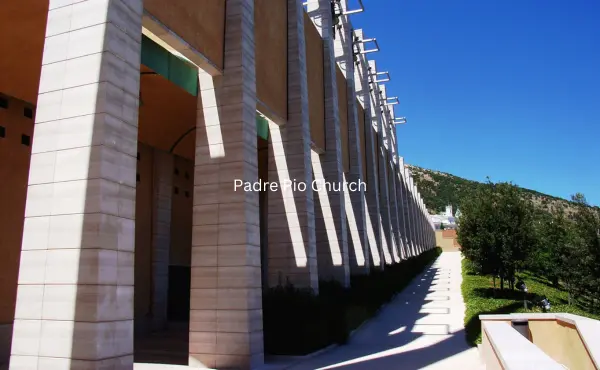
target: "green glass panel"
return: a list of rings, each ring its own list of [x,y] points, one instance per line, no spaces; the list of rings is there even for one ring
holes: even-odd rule
[[[191,94],[197,97],[198,89],[198,72],[197,68],[191,67],[188,63],[176,56],[170,53],[170,61],[169,80],[185,90]]]
[[[145,65],[194,96],[198,95],[198,69],[173,54],[146,36],[142,35],[142,40],[141,63]]]
[[[269,128],[268,121],[263,117],[259,114],[257,113],[256,117],[257,131],[257,136],[261,137],[263,139],[268,140],[269,134]]]
[[[141,62],[143,64],[150,68],[157,73],[167,78],[169,74],[169,52],[153,41],[149,38],[142,34]]]

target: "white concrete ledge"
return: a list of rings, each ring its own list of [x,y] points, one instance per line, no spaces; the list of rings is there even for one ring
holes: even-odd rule
[[[542,320],[553,320],[566,323],[574,326],[578,332],[596,368],[600,369],[600,321],[573,314],[565,313],[511,313],[513,314],[489,315],[479,315],[480,321],[500,321],[525,320],[529,321]]]
[[[529,341],[508,324],[503,322],[483,322],[482,326],[489,341],[492,349],[504,370],[529,370],[539,368],[546,370],[564,370],[563,366],[555,361],[535,345]]]

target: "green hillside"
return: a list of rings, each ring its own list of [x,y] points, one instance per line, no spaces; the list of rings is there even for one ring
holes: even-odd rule
[[[430,213],[437,213],[443,211],[447,205],[452,205],[454,210],[459,207],[462,199],[470,195],[478,187],[483,185],[483,183],[466,179],[450,174],[431,170],[412,165],[408,165],[411,172],[421,194]],[[564,208],[567,213],[574,209],[573,202],[525,188],[519,188],[523,196],[531,200],[537,207],[550,211],[560,208]],[[575,188],[573,194],[578,190]],[[600,210],[599,206],[594,208]]]

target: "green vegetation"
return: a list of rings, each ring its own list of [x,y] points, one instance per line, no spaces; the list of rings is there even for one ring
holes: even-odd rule
[[[472,195],[476,190],[485,185],[484,183],[465,179],[451,174],[440,172],[409,165],[410,170],[428,209],[433,213],[444,211],[447,205],[452,205],[454,210],[461,206],[462,201]],[[576,208],[576,204],[571,201],[545,194],[525,188],[516,187],[521,197],[532,202],[536,208],[541,208],[547,211],[554,211],[558,209],[564,209],[568,215]],[[600,212],[600,207],[595,207],[596,211]]]
[[[529,310],[539,311],[541,299],[549,299],[552,312],[566,312],[599,318],[600,312],[600,213],[588,205],[582,193],[572,197],[571,208],[568,214],[561,208],[550,211],[534,206],[532,201],[520,196],[519,188],[509,183],[488,183],[479,186],[468,198],[462,201],[461,215],[458,221],[458,241],[465,259],[463,270],[464,278],[462,288],[467,308],[465,320],[467,339],[471,344],[479,340],[480,326],[478,315],[518,312],[524,312],[523,299],[530,301]],[[515,282],[523,281],[528,289],[526,296],[524,292],[515,290]],[[510,289],[504,289],[506,281]]]
[[[578,306],[568,304],[568,293],[563,287],[554,287],[550,281],[526,272],[517,274],[518,279],[522,279],[528,287],[526,298],[529,302],[527,311],[524,308],[523,300],[525,296],[523,292],[517,290],[507,289],[501,291],[493,288],[492,277],[479,275],[473,272],[468,260],[464,259],[462,267],[463,282],[461,288],[466,307],[465,318],[465,328],[467,341],[472,345],[481,343],[481,324],[478,317],[483,314],[505,314],[517,312],[542,312],[536,304],[545,297],[552,303],[551,312],[571,313],[596,319],[600,319],[600,315],[591,314]]]
[[[500,288],[503,289],[505,281],[509,283],[511,290],[514,286],[516,273],[524,269],[527,257],[532,253],[535,242],[533,215],[533,208],[529,202],[522,200],[516,187],[507,183],[494,184],[490,182],[482,186],[469,197],[463,200],[458,235],[458,241],[461,246],[463,255],[472,262],[473,267],[477,273],[491,276],[500,278]]]
[[[437,248],[380,270],[371,270],[370,274],[353,276],[350,288],[344,288],[339,283],[330,281],[320,281],[318,296],[312,290],[296,288],[289,284],[268,289],[263,292],[263,321],[265,352],[269,354],[288,355],[304,355],[318,350],[334,343],[345,343],[351,332],[367,319],[375,315],[380,307],[388,302],[441,253],[441,249]]]

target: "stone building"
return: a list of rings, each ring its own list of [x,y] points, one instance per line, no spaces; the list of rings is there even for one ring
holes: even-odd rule
[[[261,289],[287,281],[317,289],[319,279],[335,279],[348,286],[350,276],[392,264],[435,246],[435,238],[424,204],[397,151],[394,110],[373,60],[367,60],[369,39],[351,26],[346,0],[331,1],[263,0],[3,0],[0,8],[0,105],[0,364],[10,362],[10,369],[131,369],[135,362],[181,354],[190,367],[249,368],[263,364]],[[289,183],[366,183],[366,189],[290,188],[261,191],[235,189],[234,181]]]

